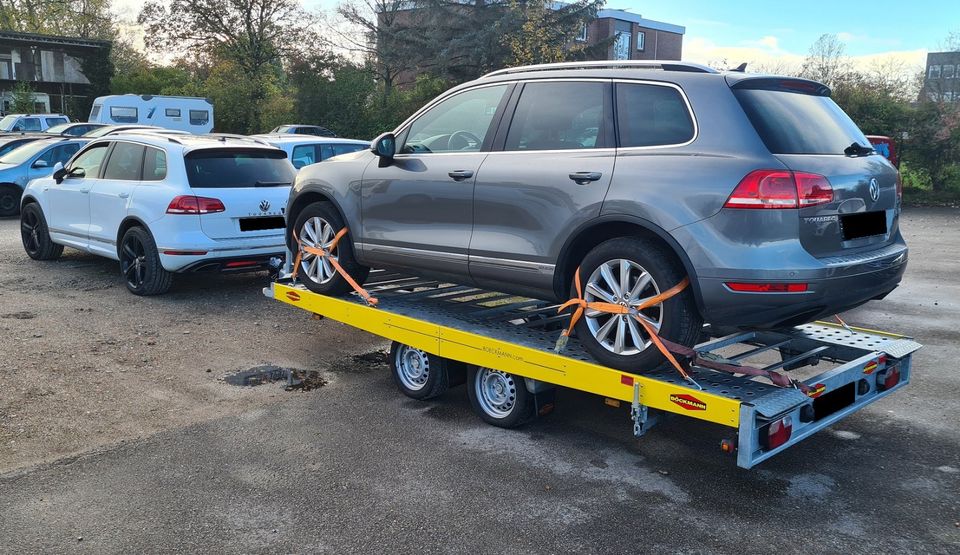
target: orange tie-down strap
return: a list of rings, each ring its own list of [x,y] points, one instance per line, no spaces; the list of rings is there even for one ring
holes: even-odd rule
[[[693,349],[659,337],[652,325],[639,316],[641,310],[659,304],[680,293],[689,285],[689,278],[684,278],[680,283],[634,307],[602,302],[588,302],[583,297],[580,275],[580,268],[576,268],[575,281],[576,297],[564,303],[558,308],[559,313],[570,307],[575,307],[568,326],[562,333],[556,344],[555,351],[559,353],[565,346],[576,324],[587,309],[615,315],[629,316],[635,319],[645,330],[656,347],[684,379],[702,389],[687,371],[691,365],[730,373],[766,377],[775,385],[782,387],[796,387],[806,394],[810,391],[806,385],[777,372],[748,366],[742,366],[705,358],[698,352]],[[675,355],[685,358],[684,364],[678,361]]]
[[[293,237],[298,246],[298,250],[294,262],[294,267],[292,277],[295,281],[301,266],[302,257],[304,253],[314,255],[321,259],[320,264],[324,259],[332,265],[334,269],[353,289],[356,293],[362,297],[369,306],[376,306],[378,303],[378,299],[372,296],[350,276],[348,272],[341,266],[336,258],[331,254],[337,246],[339,242],[348,232],[348,228],[344,227],[334,237],[327,249],[303,244],[294,232]]]

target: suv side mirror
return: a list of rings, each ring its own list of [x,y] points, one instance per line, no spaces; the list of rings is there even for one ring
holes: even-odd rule
[[[396,153],[396,146],[395,135],[392,133],[384,133],[376,138],[371,144],[371,151],[381,158],[381,166],[391,163]]]
[[[49,167],[49,163],[46,160],[42,159],[38,159],[33,163],[32,167],[35,168],[45,168]]]
[[[67,172],[64,168],[62,163],[58,162],[54,166],[54,170],[52,176],[55,181],[58,184],[62,183],[63,180],[67,173]]]

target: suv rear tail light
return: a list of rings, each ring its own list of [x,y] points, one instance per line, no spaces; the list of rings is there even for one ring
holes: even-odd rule
[[[900,379],[900,372],[899,365],[894,365],[878,373],[876,378],[878,391],[885,391],[891,389],[899,383]]]
[[[901,173],[898,170],[896,181],[896,194],[897,204],[899,205],[901,202],[903,194],[903,186]]]
[[[793,209],[828,203],[834,199],[832,187],[826,177],[816,174],[783,170],[756,170],[745,176],[732,193],[725,204],[724,208],[751,209]]]
[[[740,292],[769,293],[795,293],[806,292],[808,289],[808,284],[804,283],[759,283],[737,282],[725,282],[726,286],[733,291]]]
[[[204,197],[199,197],[190,195],[176,196],[168,206],[166,212],[168,214],[205,214],[221,212],[225,212],[225,206],[219,199]]]
[[[788,442],[792,434],[792,419],[789,415],[783,418],[770,423],[767,428],[767,433],[765,437],[764,446],[765,450],[771,450],[783,445]],[[763,435],[760,439],[763,440]]]

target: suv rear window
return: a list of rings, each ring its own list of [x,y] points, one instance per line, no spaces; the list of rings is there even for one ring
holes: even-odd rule
[[[617,83],[616,88],[618,123],[621,147],[633,147],[675,145],[686,143],[694,137],[694,125],[686,104],[679,91],[671,87],[659,85]]]
[[[259,186],[278,186],[291,184],[295,176],[295,171],[291,164],[286,161],[286,154],[282,151],[251,149],[204,149],[191,152],[185,158],[186,171],[191,188],[247,188]]]
[[[830,154],[843,155],[845,149],[855,142],[868,147],[869,142],[857,126],[830,97],[794,92],[757,89],[734,89],[734,93],[754,127],[769,150],[774,154]]]

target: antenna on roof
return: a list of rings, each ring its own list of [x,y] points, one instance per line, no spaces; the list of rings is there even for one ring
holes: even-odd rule
[[[733,68],[728,71],[734,72],[738,72],[745,73],[745,71],[747,67],[747,62],[745,62],[734,68]]]

